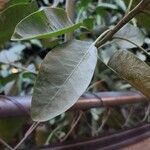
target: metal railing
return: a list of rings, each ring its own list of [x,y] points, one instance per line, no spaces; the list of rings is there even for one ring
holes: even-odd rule
[[[101,92],[97,93],[87,93],[83,94],[80,98],[68,111],[78,110],[82,110],[99,107],[107,107],[111,106],[127,104],[143,102],[149,101],[146,97],[139,93],[135,92]],[[30,112],[31,102],[32,97],[30,96],[20,96],[14,97],[1,95],[0,98],[0,118],[5,117],[26,116],[30,116]]]

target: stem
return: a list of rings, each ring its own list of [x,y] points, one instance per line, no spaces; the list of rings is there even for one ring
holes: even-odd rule
[[[86,92],[87,90],[87,92],[96,86],[97,86],[103,82],[103,80],[99,80],[101,81],[97,81],[95,82],[87,88]]]
[[[112,39],[113,35],[119,30],[127,23],[138,14],[149,4],[149,0],[142,0],[136,7],[123,17],[123,19],[119,21],[117,25],[111,30],[110,29],[110,33],[109,31],[103,39],[102,37],[102,40],[96,42],[95,45],[97,48],[99,47],[108,41]]]
[[[133,0],[130,0],[127,10],[127,14],[129,12],[132,6],[133,2]]]
[[[136,46],[142,51],[150,58],[150,56],[145,49],[133,42],[125,38],[119,37],[113,37],[113,39],[117,39],[124,40]]]
[[[28,130],[24,136],[21,140],[13,149],[13,150],[17,150],[19,147],[26,139],[33,131],[39,124],[41,122],[34,122]]]
[[[108,120],[111,114],[111,110],[112,109],[108,108],[106,115],[103,117],[101,126],[100,126],[97,131],[99,134],[102,130],[104,126]]]
[[[13,148],[7,144],[4,140],[0,139],[0,143],[1,143],[10,150],[13,150]]]
[[[52,137],[55,133],[56,131],[61,130],[64,126],[68,125],[66,123],[64,124],[62,126],[62,124],[56,127],[48,136],[44,145],[48,145],[49,144],[51,139],[52,139]]]
[[[64,138],[61,140],[61,142],[66,140],[72,132],[80,120],[83,114],[83,112],[81,111],[78,117],[74,123],[73,124],[71,128]]]

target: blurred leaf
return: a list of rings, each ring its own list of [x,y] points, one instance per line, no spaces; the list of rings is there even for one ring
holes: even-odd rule
[[[94,25],[94,18],[88,18],[84,20],[83,21],[83,26],[84,26],[89,29],[91,29],[89,30],[93,29]]]
[[[47,128],[43,125],[44,126],[38,126],[36,129],[35,137],[36,145],[41,146],[39,145],[44,145],[46,140],[48,136],[48,132]]]
[[[4,9],[6,7],[7,1],[5,0],[1,0],[0,3],[0,11]]]
[[[116,33],[113,37],[119,37],[124,38],[130,41],[131,41],[139,46],[142,46],[144,42],[144,37],[145,39],[144,33],[138,28],[128,23],[129,24],[127,24]],[[123,40],[118,39],[114,41],[118,44],[118,46],[123,49],[135,48],[136,46],[128,42]]]
[[[120,129],[125,122],[125,121],[124,117],[119,110],[113,108],[112,110],[111,108],[111,113],[107,121],[107,123],[109,126],[109,127],[118,130],[116,129]]]
[[[83,8],[81,7],[85,8],[89,5],[88,4],[92,2],[92,0],[80,0],[79,3],[79,8]]]
[[[117,6],[122,9],[124,12],[126,10],[126,6],[124,2],[122,1],[124,0],[115,0],[113,1],[117,4],[115,5],[119,5]]]
[[[30,72],[23,72],[22,75],[23,78],[31,78],[29,79],[35,80],[36,76],[36,75]]]
[[[22,19],[31,13],[37,10],[37,5],[36,7],[35,2],[31,2],[33,3],[25,4],[19,4],[13,5],[4,10],[5,11],[0,12],[0,46],[6,44],[4,43],[8,41],[8,39],[9,41],[14,31],[16,24]]]
[[[11,6],[16,4],[27,3],[31,2],[31,0],[0,0],[0,10],[5,9]]]
[[[108,3],[100,2],[97,7],[96,9],[110,9],[117,10],[118,8],[116,5]]]
[[[21,58],[21,53],[24,48],[25,50],[25,45],[17,44],[16,45],[8,50],[4,50],[0,52],[0,63],[9,63],[7,64],[20,60]]]
[[[139,25],[146,28],[148,30],[150,30],[150,10],[148,13],[148,10],[146,14],[146,12],[144,13],[142,13],[138,15],[137,15],[136,19],[137,17],[138,23]]]
[[[99,52],[99,56],[103,63],[104,62],[106,64],[107,64],[110,58],[114,53],[115,52],[117,51],[117,46],[114,44],[110,44],[112,45],[108,45],[104,48],[101,48]]]
[[[150,68],[146,63],[142,61],[133,54],[130,52],[124,50],[120,50],[116,52],[115,53],[110,59],[108,63],[108,66],[113,69],[116,73],[126,80],[132,85],[140,91],[146,96],[150,98]]]
[[[52,8],[48,7],[50,8],[45,8],[42,10],[40,10],[30,15],[21,21],[19,23],[16,27],[16,28],[12,37],[12,40],[23,40],[32,39],[34,38],[39,39],[53,37],[64,34],[65,33],[71,32],[80,27],[81,25],[81,23],[73,24],[69,18],[68,18],[66,13],[63,9],[57,8]]]
[[[96,109],[97,108],[92,108],[90,111],[93,118],[93,119],[97,121],[106,110],[104,109],[106,108],[102,108]]]
[[[146,7],[143,11],[144,12],[142,12],[136,16],[136,18],[138,22],[139,25],[146,28],[146,29],[150,30],[150,5]],[[133,3],[132,8],[133,8],[142,0],[133,0]],[[128,7],[128,5],[130,0],[124,0],[124,1]]]
[[[11,139],[12,141],[12,139],[21,128],[25,121],[25,118],[21,118],[17,117],[19,118],[8,118],[0,119],[0,138],[6,141],[7,142],[9,142]]]
[[[5,77],[1,77],[0,75],[0,84],[4,85],[11,81],[15,80],[18,76],[19,73],[13,73],[15,74],[11,74]]]
[[[40,67],[39,74],[36,81],[32,100],[31,113],[33,120],[38,121],[46,121],[55,117],[64,112],[72,106],[84,92],[88,86],[90,82],[93,75],[97,60],[97,51],[96,47],[92,44],[92,45],[88,42],[79,41],[73,40],[64,44],[59,47],[54,49],[48,53]]]

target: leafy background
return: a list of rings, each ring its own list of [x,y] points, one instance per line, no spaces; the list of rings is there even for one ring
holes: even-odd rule
[[[41,145],[61,141],[94,136],[105,132],[116,131],[123,128],[136,126],[141,123],[145,123],[150,121],[149,113],[150,109],[149,103],[143,103],[141,104],[135,104],[120,106],[109,108],[96,108],[81,112],[64,113],[57,117],[48,121],[48,122],[41,124],[36,130],[26,141],[22,148],[26,149],[34,145]],[[1,95],[10,95],[14,96],[19,95],[30,95],[33,91],[33,87],[36,77],[35,73],[39,68],[39,66],[46,54],[60,43],[61,43],[64,36],[60,36],[47,39],[22,41],[14,42],[9,40],[11,34],[8,34],[9,36],[5,38],[9,41],[4,44],[1,44],[0,55],[0,91]],[[75,21],[76,22],[84,21],[84,25],[80,29],[76,30],[74,35],[76,39],[88,41],[92,42],[105,30],[115,25],[123,16],[128,10],[123,0],[113,0],[111,1],[107,0],[103,1],[91,0],[81,0],[77,2],[76,8]],[[117,49],[127,49],[132,52],[149,65],[150,59],[134,45],[125,41],[114,39],[114,40],[101,48],[101,52],[99,52],[99,57],[95,73],[91,85],[98,83],[94,87],[89,89],[89,92],[110,91],[135,91],[135,89],[125,81],[121,79],[107,67],[102,61],[107,62],[113,52]],[[0,137],[13,145],[23,137],[23,135],[31,123],[31,119],[21,118],[8,118],[6,119],[0,119]],[[143,47],[150,54],[150,34],[146,24],[139,24],[138,18],[133,20],[124,29],[116,34],[116,36],[123,37],[132,40],[138,45]],[[7,25],[0,23],[0,33],[4,33],[6,35],[3,31],[4,27],[7,28],[7,32],[11,33],[15,26],[12,26],[11,22],[7,22]],[[49,6],[54,3],[51,1],[38,1],[38,7]],[[76,123],[77,118],[80,120],[70,135],[68,135],[69,130],[71,129],[72,125]],[[13,4],[14,0],[5,5],[1,10],[2,12]],[[64,1],[60,0],[58,6],[64,9]],[[16,6],[15,12],[22,8]],[[0,35],[0,44],[4,38]],[[143,17],[144,22],[150,22]],[[35,10],[38,9],[36,5]],[[7,26],[11,25],[9,29]],[[22,2],[28,2],[27,0]],[[29,7],[27,6],[30,12]]]

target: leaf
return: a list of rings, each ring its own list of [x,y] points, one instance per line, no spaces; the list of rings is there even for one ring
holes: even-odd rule
[[[147,29],[148,30],[150,30],[150,11],[145,11],[145,13],[141,13],[136,16],[138,17],[136,17],[139,25]]]
[[[121,128],[124,124],[125,123],[125,119],[123,115],[119,109],[115,108],[111,108],[111,113],[109,117],[108,116],[107,124],[109,127],[116,130],[121,129]]]
[[[132,85],[140,91],[146,96],[150,98],[150,68],[146,63],[142,61],[133,54],[124,50],[120,50],[120,51],[115,52],[113,56],[110,59],[108,63],[108,66],[112,68],[116,73],[126,80]]]
[[[69,109],[78,99],[81,96],[88,86],[90,82],[93,75],[97,60],[97,51],[96,47],[87,42],[73,40],[69,42],[64,44],[59,47],[49,52],[41,65],[39,73],[37,80],[35,84],[31,108],[31,115],[34,121],[46,121],[53,118]]]
[[[150,4],[142,11],[144,12],[139,13],[136,17],[137,20],[139,25],[149,30],[150,30]],[[132,8],[133,8],[142,0],[133,0],[133,3]],[[128,6],[128,5],[130,1],[131,0],[124,0],[126,5]]]
[[[96,9],[108,9],[117,10],[118,8],[119,7],[113,4],[108,3],[100,2],[97,7]]]
[[[0,10],[6,9],[7,8],[13,5],[18,4],[24,3],[28,3],[32,0],[0,0]]]
[[[83,22],[83,26],[90,30],[92,30],[94,26],[94,18],[86,18],[88,19],[84,19]]]
[[[20,22],[16,27],[16,28],[12,37],[12,40],[18,41],[19,40],[23,40],[32,39],[34,38],[39,39],[51,37],[55,37],[59,35],[61,35],[65,33],[71,32],[80,27],[81,25],[81,23],[73,24],[69,18],[68,18],[66,13],[63,9],[57,8],[52,8],[48,7],[41,10],[40,10],[30,15],[21,21]]]
[[[4,63],[8,64],[19,60],[21,59],[21,52],[25,49],[25,45],[17,44],[16,45],[12,47],[8,50],[4,50],[0,52],[0,63]]]
[[[129,24],[127,24],[114,35],[113,37],[119,37],[124,38],[130,41],[131,41],[139,46],[142,46],[144,42],[144,37],[145,39],[143,32],[138,28],[128,23]],[[136,46],[124,40],[117,39],[116,41],[115,39],[115,41],[120,48],[124,49],[135,48]]]
[[[12,74],[11,74],[5,77],[0,76],[0,85],[6,85],[7,83],[17,79],[17,78],[19,74],[20,73],[14,73]]]
[[[11,6],[0,13],[0,46],[6,44],[4,43],[8,41],[8,39],[9,41],[14,31],[16,24],[22,19],[28,15],[32,13],[37,10],[37,7],[33,1],[33,3],[25,4],[18,4]]]
[[[6,142],[10,142],[12,139],[18,132],[22,132],[20,131],[21,129],[21,128],[25,123],[26,119],[21,117],[17,117],[13,118],[4,118],[0,119],[0,138],[6,141]]]

